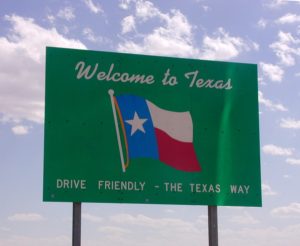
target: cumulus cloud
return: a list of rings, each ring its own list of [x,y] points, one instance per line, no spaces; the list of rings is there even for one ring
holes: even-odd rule
[[[120,8],[125,10],[129,9],[130,3],[134,0],[120,0],[119,5]]]
[[[135,20],[134,16],[131,15],[126,17],[122,20],[121,24],[122,26],[122,34],[125,34],[134,30],[135,30]]]
[[[264,19],[260,19],[257,24],[259,28],[265,29],[268,23],[268,21]]]
[[[98,223],[103,222],[103,218],[98,216],[87,213],[83,213],[82,215],[82,219],[83,219],[90,222]]]
[[[6,237],[1,237],[0,240],[0,245],[11,246],[42,246],[40,245],[47,246],[56,246],[71,245],[72,241],[70,237],[65,235],[57,236],[43,236],[39,236],[37,235],[33,236],[13,235],[13,236],[5,238]]]
[[[277,146],[272,144],[267,144],[269,145],[264,145],[262,149],[265,154],[273,155],[278,156],[291,156],[293,153],[293,149],[291,148],[285,148]]]
[[[8,217],[9,222],[10,221],[17,222],[19,221],[24,222],[37,222],[45,220],[45,219],[42,215],[35,213],[18,213]]]
[[[149,1],[137,1],[136,4],[136,16],[144,21],[154,17],[159,17],[163,19],[167,17],[166,15],[162,13],[159,9],[155,7],[153,3]]]
[[[96,42],[97,40],[97,36],[96,38],[95,34],[91,28],[84,28],[82,32],[85,38],[90,41],[92,42]]]
[[[288,111],[288,109],[286,107],[279,103],[280,104],[272,102],[270,99],[265,98],[262,92],[260,90],[258,93],[258,97],[259,103],[263,105],[269,109],[269,110],[274,111]]]
[[[26,18],[15,15],[7,15],[5,18],[11,26],[9,35],[0,37],[0,51],[1,55],[0,60],[0,121],[10,121],[19,122],[24,119],[38,123],[43,123],[44,114],[44,96],[45,50],[46,46],[54,46],[85,49],[86,47],[80,41],[66,38],[57,32],[56,28],[46,29],[36,24],[34,20],[30,18]]]
[[[132,233],[128,230],[120,227],[112,226],[101,226],[103,227],[99,227],[98,230],[100,232],[112,235],[115,237],[116,236],[121,236],[123,234],[128,234]]]
[[[278,34],[278,40],[270,45],[270,47],[274,52],[279,59],[282,64],[286,66],[291,66],[295,65],[295,56],[300,56],[300,50],[299,46],[300,42],[300,39],[295,38],[291,33],[287,32],[280,31]]]
[[[286,118],[288,119],[281,119],[280,126],[280,127],[284,128],[293,129],[300,129],[300,120],[296,120],[291,118]]]
[[[300,218],[300,203],[295,202],[288,205],[289,206],[284,206],[275,208],[271,211],[271,215],[276,216],[274,217],[289,218]]]
[[[275,8],[280,7],[284,5],[293,3],[300,4],[300,0],[271,0],[268,5],[270,7]]]
[[[130,235],[135,234],[134,243],[132,240],[133,236],[127,237],[123,233],[122,245],[170,245],[184,245],[186,244],[193,245],[197,242],[201,241],[201,237],[206,237],[207,234],[206,227],[204,227],[208,224],[201,224],[196,217],[194,221],[190,221],[176,218],[155,218],[140,214],[136,215],[128,214],[118,214],[111,216],[109,221],[113,227],[117,227],[116,230],[125,228],[130,231]],[[114,228],[112,228],[111,238],[111,242],[116,240],[114,236]],[[109,230],[106,232],[109,233]]]
[[[212,35],[205,35],[199,47],[199,49],[195,43],[193,31],[197,28],[189,22],[187,17],[178,10],[173,9],[168,12],[163,12],[155,6],[152,2],[139,0],[141,1],[132,1],[135,5],[135,13],[121,22],[123,34],[133,30],[139,31],[138,28],[140,23],[144,24],[146,22],[153,19],[158,20],[159,25],[155,27],[148,33],[140,33],[136,39],[125,40],[118,45],[118,50],[123,52],[142,53],[160,55],[167,55],[185,57],[189,57],[205,59],[210,59],[229,60],[238,56],[241,52],[259,49],[259,44],[252,42],[247,42],[239,37],[230,35],[225,29],[221,27]],[[130,3],[122,1],[123,5],[128,7]]]
[[[93,0],[83,0],[86,5],[89,9],[90,11],[96,14],[104,12],[103,11],[101,5],[98,3],[94,3]]]
[[[212,36],[208,36],[206,35],[203,39],[203,43],[201,51],[200,58],[204,59],[215,60],[229,60],[238,56],[241,52],[245,51],[249,51],[250,49],[249,45],[241,38],[232,36],[228,33],[222,28],[219,28],[217,32]],[[257,48],[257,46],[254,47]]]
[[[263,183],[262,185],[262,189],[263,195],[268,196],[273,196],[278,194],[274,191],[272,189],[269,185]]]
[[[101,232],[102,242],[111,245],[119,244],[126,245],[165,245],[169,246],[174,245],[195,245],[202,241],[207,241],[207,216],[205,225],[204,223],[201,228],[199,222],[197,225],[196,221],[188,221],[179,219],[153,218],[143,215],[118,214],[111,217],[110,221],[111,225],[101,227],[97,230]],[[259,220],[255,218],[248,212],[242,211],[241,216],[237,216],[230,222],[237,224],[238,228],[231,229],[227,228],[220,228],[219,235],[225,245],[243,245],[247,246],[254,245],[261,241],[263,246],[274,245],[278,246],[283,244],[288,241],[297,244],[299,237],[298,233],[300,225],[296,225],[278,228],[275,226],[268,227],[264,226],[259,226]],[[245,224],[247,220],[250,224]],[[91,245],[98,245],[96,243]],[[254,225],[252,228],[250,225]]]
[[[219,235],[222,240],[222,245],[231,245],[238,246],[236,245],[251,246],[255,245],[264,246],[281,246],[286,244],[295,245],[299,242],[299,235],[298,231],[300,230],[300,224],[297,224],[289,226],[284,227],[284,226],[277,227],[276,225],[259,227],[260,226],[256,226],[252,228],[246,227],[247,226],[231,229],[220,228]]]
[[[50,14],[49,13],[46,17],[47,20],[52,24],[55,22],[56,18],[54,15]]]
[[[151,54],[182,56],[197,56],[198,50],[193,47],[192,39],[193,41],[192,27],[185,16],[178,10],[172,10],[168,13],[163,13],[151,3],[147,1],[138,1],[136,4],[136,22],[144,22],[152,18],[157,18],[164,24],[153,29],[151,33],[140,35],[143,39],[138,41],[126,40],[118,45],[118,50],[124,52],[142,53]]]
[[[29,133],[29,131],[30,127],[28,126],[21,125],[17,125],[11,128],[12,132],[16,135],[25,135]]]
[[[74,8],[70,7],[66,7],[64,8],[59,10],[58,14],[56,15],[59,17],[68,21],[70,21],[74,19],[75,19]]]
[[[284,72],[284,71],[280,66],[267,63],[260,62],[259,64],[261,69],[262,69],[263,74],[267,77],[272,81],[277,82],[281,82],[283,78]]]
[[[252,225],[260,223],[259,220],[255,219],[253,216],[248,213],[249,212],[244,211],[243,214],[244,215],[239,215],[233,216],[230,220],[231,222],[242,225]]]
[[[12,230],[10,228],[6,227],[0,227],[0,231],[5,232],[9,232]],[[0,242],[1,244],[1,240]]]
[[[286,161],[288,164],[293,165],[300,165],[300,159],[291,158],[287,158]]]
[[[124,224],[137,226],[141,226],[159,229],[160,228],[172,228],[175,230],[183,230],[183,231],[187,230],[191,231],[196,232],[198,231],[192,222],[189,222],[178,219],[170,218],[153,218],[140,214],[136,216],[135,216],[128,214],[117,214],[119,215],[112,216],[111,219],[114,223],[120,224]]]
[[[112,41],[107,38],[100,36],[96,35],[94,31],[90,28],[89,27],[85,27],[82,31],[82,33],[84,37],[84,38],[93,43],[102,44],[110,44],[111,42]]]
[[[295,23],[300,22],[300,15],[293,14],[291,13],[287,13],[287,14],[281,17],[277,20],[276,21],[277,23],[282,24],[291,24]]]

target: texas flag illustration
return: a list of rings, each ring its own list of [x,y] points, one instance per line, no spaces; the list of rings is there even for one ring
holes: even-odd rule
[[[110,90],[109,93],[111,97],[115,122],[123,171],[128,167],[130,159],[137,158],[150,158],[158,160],[178,170],[189,172],[200,172],[201,168],[196,155],[193,144],[193,124],[190,112],[178,112],[170,111],[160,108],[151,102],[142,97],[134,95],[127,94],[115,96],[113,90]],[[125,163],[120,137],[120,132],[117,121],[119,117],[122,132],[124,135],[127,161]]]

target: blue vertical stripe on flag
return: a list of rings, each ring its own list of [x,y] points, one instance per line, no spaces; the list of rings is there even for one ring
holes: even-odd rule
[[[159,159],[157,142],[154,128],[153,123],[150,112],[145,99],[141,97],[132,95],[121,95],[116,97],[116,99],[123,119],[126,133],[129,154],[129,158],[133,158],[146,157],[155,159]],[[141,119],[147,119],[143,125],[145,132],[138,130],[131,136],[131,130],[132,126],[125,121],[132,120],[136,112]]]

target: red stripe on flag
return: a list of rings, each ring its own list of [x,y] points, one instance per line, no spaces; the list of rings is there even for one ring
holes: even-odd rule
[[[163,131],[159,129],[155,128],[155,133],[157,138],[159,155],[159,160],[164,163],[178,170],[189,172],[197,172],[201,171],[200,163],[198,162],[194,147],[192,142],[182,142],[174,139],[167,134]]]

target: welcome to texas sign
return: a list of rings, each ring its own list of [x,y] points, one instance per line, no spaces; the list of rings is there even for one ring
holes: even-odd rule
[[[44,201],[97,202],[163,204],[187,204],[241,206],[261,206],[261,188],[259,143],[257,65],[251,64],[206,61],[200,60],[127,54],[56,48],[48,47],[46,53],[46,96],[44,162]]]

